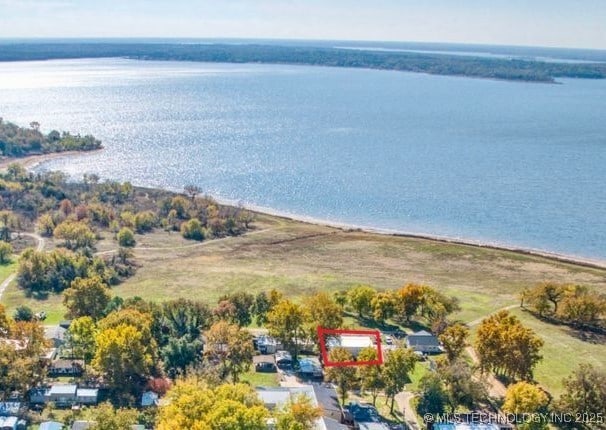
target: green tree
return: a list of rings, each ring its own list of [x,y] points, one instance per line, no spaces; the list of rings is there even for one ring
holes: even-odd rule
[[[185,337],[175,338],[177,337],[171,337],[166,345],[160,350],[160,354],[165,370],[172,379],[180,375],[186,375],[188,370],[197,366],[202,362],[203,356],[204,345],[201,339],[195,339],[191,340]]]
[[[391,401],[390,409],[393,414],[394,400],[396,395],[404,389],[406,382],[410,380],[409,373],[413,371],[416,364],[417,358],[412,350],[403,348],[396,348],[388,353],[385,359],[383,370],[383,377],[385,385],[385,393]]]
[[[434,373],[429,373],[422,377],[419,383],[419,400],[417,404],[417,412],[423,416],[427,414],[441,414],[445,412],[448,401],[448,395],[440,377]]]
[[[12,230],[20,228],[20,220],[12,211],[2,210],[0,213],[0,240],[8,243],[11,239]]]
[[[96,240],[96,236],[87,224],[81,221],[64,221],[56,227],[53,234],[58,239],[62,239],[66,248],[73,250],[84,248],[92,248]]]
[[[181,224],[181,233],[184,238],[193,240],[202,241],[205,239],[204,229],[202,225],[198,219],[193,218]]]
[[[32,309],[27,306],[23,305],[21,305],[15,309],[15,311],[13,315],[13,319],[16,321],[32,321],[34,318],[34,314],[32,310]]]
[[[356,369],[351,366],[334,366],[327,369],[325,373],[326,380],[333,382],[336,386],[342,404],[345,404],[349,391],[355,388],[357,384],[357,380]],[[345,348],[337,347],[330,350],[329,356],[330,361],[338,363],[352,361],[353,359],[352,355]]]
[[[248,326],[252,322],[253,308],[255,301],[255,297],[251,294],[244,291],[240,291],[223,297],[219,301],[227,301],[234,305],[234,322],[235,322],[242,327]]]
[[[0,264],[4,265],[10,262],[11,261],[11,257],[14,251],[12,246],[9,242],[0,241]]]
[[[285,347],[293,352],[295,360],[298,355],[299,341],[304,331],[304,326],[306,319],[304,310],[301,306],[286,299],[284,299],[277,303],[274,307],[268,314],[267,319],[267,325],[270,335],[282,341]]]
[[[103,316],[110,299],[110,290],[100,277],[96,276],[91,278],[77,278],[72,282],[71,287],[64,292],[63,302],[67,309],[69,318],[78,318],[84,316],[89,316],[94,320],[98,320]]]
[[[378,365],[367,365],[363,366],[358,366],[357,371],[358,377],[360,381],[361,389],[371,394],[373,401],[373,405],[376,405],[376,399],[379,393],[385,386],[384,376],[382,366]],[[361,350],[358,356],[358,361],[373,361],[377,359],[377,350],[373,347],[369,347]]]
[[[51,214],[45,213],[40,216],[37,223],[37,229],[42,236],[51,237],[56,226],[53,218]]]
[[[124,247],[134,247],[136,243],[135,237],[133,231],[127,227],[122,227],[116,236],[118,241],[119,246]]]
[[[248,370],[252,361],[253,351],[252,337],[249,333],[236,325],[230,324],[224,321],[219,321],[212,326],[206,334],[206,346],[205,353],[211,362],[218,363],[221,369],[221,377],[225,379],[230,376],[233,382],[238,382],[239,376]]]
[[[74,319],[71,323],[67,333],[68,344],[71,348],[72,352],[75,357],[81,357],[86,364],[91,361],[95,353],[95,339],[97,331],[94,320],[89,316],[84,316]]]
[[[564,390],[557,404],[557,409],[563,413],[570,414],[574,416],[585,416],[589,417],[594,416],[606,416],[606,373],[595,368],[591,364],[583,363],[578,366],[569,377],[564,380]]]
[[[360,285],[353,288],[348,291],[348,300],[353,309],[357,312],[359,317],[369,316],[372,310],[372,300],[377,293],[373,287],[366,285]]]
[[[324,328],[333,329],[341,327],[343,323],[343,319],[342,315],[343,311],[342,307],[335,303],[330,295],[324,292],[321,292],[305,298],[304,303],[304,310],[308,321],[307,328],[307,332],[309,336],[315,339],[317,332],[317,327],[320,326]]]
[[[91,430],[131,430],[133,425],[138,423],[139,412],[137,410],[124,408],[115,409],[109,402],[102,403],[92,410],[92,419],[96,423],[92,425]]]
[[[468,363],[461,359],[453,361],[444,361],[439,363],[438,368],[438,373],[448,394],[449,401],[452,412],[455,412],[458,406],[461,405],[470,410],[474,409],[478,403],[486,399],[488,394],[485,380],[474,374],[474,371]]]
[[[447,356],[447,358],[450,362],[454,362],[461,354],[467,345],[467,340],[469,336],[469,330],[464,324],[456,323],[446,328],[443,333],[439,336],[439,340],[441,341]]]
[[[135,216],[134,222],[137,233],[141,234],[152,230],[156,224],[156,216],[153,212],[149,211],[141,211],[143,212],[138,212]]]

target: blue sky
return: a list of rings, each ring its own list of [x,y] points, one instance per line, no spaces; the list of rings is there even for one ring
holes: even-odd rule
[[[606,49],[606,0],[409,0],[213,0],[0,0],[0,37],[231,37],[413,41],[526,45]]]

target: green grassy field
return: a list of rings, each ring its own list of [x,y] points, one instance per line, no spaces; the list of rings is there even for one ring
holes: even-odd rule
[[[185,297],[204,301],[214,306],[221,295],[240,290],[254,293],[275,288],[294,300],[316,291],[334,291],[362,283],[370,284],[379,289],[397,288],[408,282],[426,283],[460,299],[461,310],[455,317],[465,322],[481,318],[500,308],[518,303],[518,295],[522,289],[544,280],[582,284],[606,292],[606,270],[575,265],[545,258],[506,251],[413,238],[381,235],[308,224],[281,218],[259,215],[254,232],[242,236],[196,243],[185,240],[178,234],[160,231],[137,237],[136,260],[139,265],[136,275],[113,289],[115,294],[125,297],[140,296],[154,301]],[[606,365],[606,344],[602,341],[594,344],[582,341],[567,329],[548,325],[522,313],[522,320],[545,338],[544,360],[537,370],[537,378],[546,388],[557,393],[561,388],[561,379],[581,361],[591,360],[603,369]],[[12,283],[1,299],[10,311],[20,304],[28,304],[34,311],[47,310],[47,324],[60,321],[64,312],[59,296],[51,296],[42,302],[27,297]],[[109,233],[98,245],[99,252],[114,249],[117,245]]]
[[[245,382],[249,384],[253,387],[279,387],[278,377],[278,373],[269,373],[255,372],[254,368],[250,368],[252,369],[245,373],[240,376],[240,381]]]

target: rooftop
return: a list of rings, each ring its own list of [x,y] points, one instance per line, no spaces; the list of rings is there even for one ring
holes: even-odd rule
[[[98,389],[78,388],[77,391],[77,396],[80,397],[97,397],[98,395]]]
[[[326,343],[331,347],[335,347],[339,346],[345,348],[357,348],[374,347],[373,338],[369,336],[351,335],[343,335],[339,337],[332,337],[328,339]]]
[[[54,395],[75,395],[77,390],[77,385],[73,384],[56,384],[51,386],[51,388],[47,391],[47,395],[49,396]]]

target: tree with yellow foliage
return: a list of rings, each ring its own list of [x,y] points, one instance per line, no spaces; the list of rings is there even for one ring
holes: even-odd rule
[[[531,414],[536,414],[545,412],[549,402],[549,397],[542,389],[535,385],[527,382],[522,381],[508,387],[505,397],[505,401],[502,408],[506,413],[514,414],[518,417],[519,429],[535,430],[547,428],[547,424],[541,420],[539,414],[536,419],[523,419]]]
[[[242,384],[229,384],[221,385],[215,388],[210,388],[202,381],[195,378],[188,378],[177,382],[168,392],[166,396],[166,405],[161,407],[158,412],[157,430],[265,430],[267,426],[268,411],[250,386]]]
[[[96,352],[92,363],[94,368],[102,374],[104,379],[114,390],[128,393],[144,382],[149,375],[152,365],[152,356],[148,352],[148,348],[144,341],[143,334],[134,326],[127,324],[121,324],[115,327],[101,329],[96,336]]]

